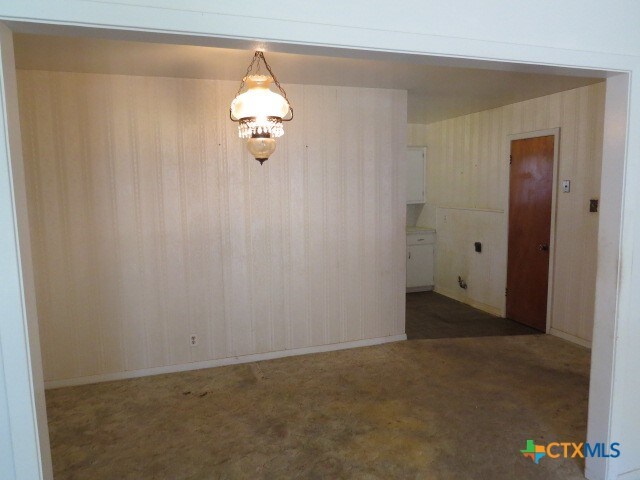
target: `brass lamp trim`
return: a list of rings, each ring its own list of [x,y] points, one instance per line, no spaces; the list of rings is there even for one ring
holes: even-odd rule
[[[256,51],[234,99],[231,104],[229,113],[230,119],[238,124],[239,138],[247,138],[247,148],[262,165],[276,149],[275,139],[284,134],[283,122],[291,121],[293,117],[293,110],[285,92],[266,61],[263,52]],[[269,75],[259,75],[260,63],[263,63]],[[276,85],[279,93],[269,89],[272,83]],[[251,73],[256,66],[256,73]]]

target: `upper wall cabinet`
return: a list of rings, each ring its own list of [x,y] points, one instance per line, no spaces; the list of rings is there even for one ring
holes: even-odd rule
[[[425,179],[426,165],[426,148],[422,147],[407,147],[407,151],[406,155],[407,159],[407,204],[421,204],[425,203],[425,187],[426,183]]]

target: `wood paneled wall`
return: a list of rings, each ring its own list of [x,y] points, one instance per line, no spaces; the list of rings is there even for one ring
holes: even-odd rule
[[[60,380],[404,334],[405,219],[403,158],[406,141],[406,91],[291,85],[285,86],[297,114],[279,141],[275,154],[262,166],[248,155],[227,112],[238,82],[33,71],[20,71],[19,76],[21,116],[35,266],[37,297],[45,380]],[[200,337],[197,347],[188,346],[192,332]]]
[[[605,88],[604,82],[585,87],[427,125],[409,125],[409,144],[428,146],[428,202],[418,220],[418,224],[437,228],[438,244],[436,270],[436,289],[455,298],[496,313],[504,312],[504,291],[506,284],[506,217],[504,213],[507,202],[509,145],[507,135],[560,127],[559,180],[572,180],[571,193],[559,193],[557,206],[554,286],[551,324],[555,332],[583,342],[590,342],[592,332],[597,250],[598,213],[589,213],[589,199],[600,197],[600,184]],[[466,278],[469,288],[465,291],[457,286],[458,274]],[[483,254],[476,254],[473,249],[473,241],[483,241]]]

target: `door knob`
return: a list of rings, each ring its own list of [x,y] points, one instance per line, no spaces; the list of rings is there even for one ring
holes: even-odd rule
[[[540,243],[538,247],[538,250],[543,251],[549,251],[549,247],[548,244],[544,243]]]

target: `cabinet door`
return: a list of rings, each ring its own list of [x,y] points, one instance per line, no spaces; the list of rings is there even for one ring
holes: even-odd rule
[[[407,247],[407,288],[421,287],[426,286],[433,286],[434,282],[434,245],[414,245]]]
[[[425,148],[408,147],[407,150],[407,204],[416,204],[425,203],[425,161],[426,157]]]

